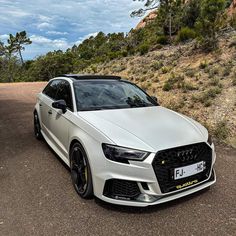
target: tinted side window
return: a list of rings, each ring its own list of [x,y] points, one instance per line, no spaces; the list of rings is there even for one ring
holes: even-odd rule
[[[61,100],[61,99],[65,100],[66,103],[68,108],[72,111],[73,111],[73,106],[71,90],[70,84],[66,81],[60,81],[58,89],[56,96],[56,100]]]
[[[59,82],[59,80],[55,80],[53,81],[52,81],[47,85],[43,91],[43,93],[54,100],[56,99],[56,96],[60,80]]]

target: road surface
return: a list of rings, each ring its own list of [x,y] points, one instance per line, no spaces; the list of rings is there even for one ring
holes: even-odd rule
[[[236,235],[236,150],[222,145],[217,145],[217,162],[216,166],[217,178],[217,184],[210,189],[167,204],[145,208],[135,208],[109,205],[96,199],[84,200],[78,197],[72,186],[69,171],[50,149],[45,142],[36,140],[33,135],[32,115],[36,94],[46,85],[42,83],[16,83],[14,84],[0,84],[0,235],[4,236],[11,235],[23,236],[42,235],[131,235],[139,236],[158,235],[221,235]]]

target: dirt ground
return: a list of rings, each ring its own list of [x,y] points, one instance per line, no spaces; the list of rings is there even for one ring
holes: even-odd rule
[[[17,83],[15,84],[0,84],[0,235],[4,236],[11,235],[23,236],[33,235],[155,235],[235,235],[236,229],[236,150],[222,145],[217,145],[217,161],[216,165],[217,183],[210,190],[201,192],[167,204],[145,208],[134,208],[110,205],[96,199],[86,200],[79,198],[73,189],[70,178],[70,172],[50,149],[45,142],[36,140],[33,135],[32,111],[34,107],[36,94],[44,87],[45,83]]]

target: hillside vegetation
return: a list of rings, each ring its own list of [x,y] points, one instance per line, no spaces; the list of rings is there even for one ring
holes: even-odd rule
[[[222,35],[219,40],[219,49],[213,52],[207,53],[195,49],[195,42],[191,42],[175,46],[166,46],[161,49],[153,51],[141,56],[131,56],[96,65],[92,65],[84,70],[83,73],[109,74],[122,76],[139,85],[150,94],[158,97],[160,104],[187,115],[199,121],[208,127],[216,138],[229,141],[232,145],[236,146],[236,31],[231,31]]]
[[[120,75],[138,84],[149,93],[158,97],[160,104],[190,116],[206,125],[217,138],[228,142],[236,147],[236,17],[232,0],[162,0],[156,14],[158,16],[142,28],[132,29],[128,34],[118,33],[105,34],[101,32],[95,37],[91,37],[78,46],[74,45],[65,52],[59,50],[48,53],[33,60],[24,62],[21,53],[25,45],[31,43],[25,32],[21,32],[15,36],[11,35],[7,46],[0,42],[0,82],[33,81],[46,81],[58,75],[66,73],[80,73]],[[24,36],[19,39],[20,34]],[[227,9],[231,6],[230,11]],[[141,11],[137,11],[134,15]]]

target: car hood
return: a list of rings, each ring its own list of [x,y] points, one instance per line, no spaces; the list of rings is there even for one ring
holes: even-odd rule
[[[156,152],[156,151],[160,150],[194,143],[207,141],[208,132],[205,128],[195,121],[185,116],[160,106],[154,106],[156,107],[132,108],[128,109],[106,110],[79,112],[78,115],[89,123],[94,127],[101,132],[115,144],[121,146]]]

